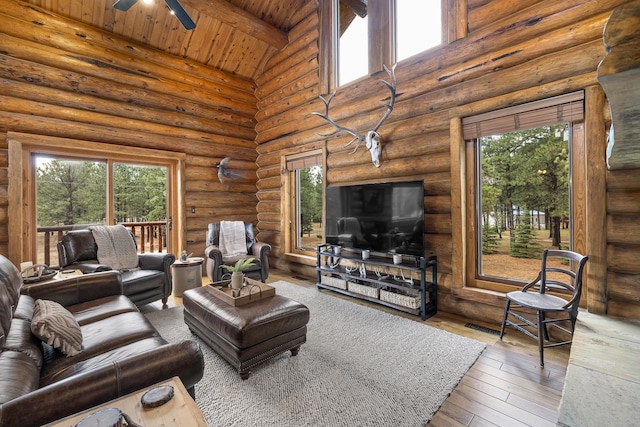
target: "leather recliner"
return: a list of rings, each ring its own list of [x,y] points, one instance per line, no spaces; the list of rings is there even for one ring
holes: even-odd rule
[[[206,242],[207,246],[205,250],[206,268],[207,275],[212,282],[216,282],[221,281],[225,272],[222,267],[223,264],[229,265],[233,265],[240,259],[254,258],[254,265],[243,272],[247,277],[265,282],[269,274],[269,267],[268,256],[271,250],[271,246],[266,243],[257,241],[252,223],[245,223],[245,228],[247,251],[246,255],[223,258],[219,245],[220,223],[209,223],[206,237]]]
[[[121,271],[124,295],[128,296],[138,307],[161,299],[164,306],[167,302],[172,292],[172,279],[170,267],[175,261],[175,255],[167,253],[142,253],[138,255],[139,269]],[[59,265],[61,269],[76,269],[85,273],[92,273],[113,270],[109,265],[101,264],[97,258],[97,244],[90,229],[68,231],[57,245]]]

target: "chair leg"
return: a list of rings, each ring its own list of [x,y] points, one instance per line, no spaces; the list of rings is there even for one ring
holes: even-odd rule
[[[548,332],[548,328],[546,322],[546,315],[544,312],[540,312],[541,314],[542,323],[544,327],[543,326],[544,336],[544,340],[546,341],[550,341],[549,333]]]
[[[505,326],[506,324],[511,301],[508,298],[506,301],[504,314],[500,332],[500,339],[502,340],[504,334]]]
[[[538,324],[538,340],[540,359],[540,366],[544,369],[544,336],[546,333],[546,326],[544,323],[544,314],[541,310],[537,312]]]

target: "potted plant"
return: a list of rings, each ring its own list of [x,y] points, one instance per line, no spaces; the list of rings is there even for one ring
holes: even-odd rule
[[[238,260],[234,265],[222,265],[222,268],[224,268],[231,273],[231,289],[240,289],[244,281],[244,276],[243,272],[248,268],[254,265],[255,258],[251,257],[252,258],[242,259]]]

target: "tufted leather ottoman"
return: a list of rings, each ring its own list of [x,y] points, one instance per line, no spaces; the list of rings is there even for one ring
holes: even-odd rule
[[[241,306],[232,306],[214,296],[209,285],[185,291],[183,295],[184,319],[191,331],[197,335],[215,351],[237,369],[243,380],[250,376],[252,367],[263,361],[283,352],[290,350],[292,356],[297,355],[300,345],[305,343],[309,311],[305,305],[280,295],[267,298]]]

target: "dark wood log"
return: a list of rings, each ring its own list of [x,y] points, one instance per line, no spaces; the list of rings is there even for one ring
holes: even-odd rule
[[[251,146],[254,133],[251,129],[244,129],[238,126],[222,125],[216,131],[204,132],[158,123],[153,123],[140,119],[125,117],[115,117],[109,114],[100,113],[85,109],[79,109],[41,102],[33,102],[18,98],[4,96],[0,95],[0,102],[3,106],[3,111],[14,113],[38,116],[44,118],[51,118],[108,127],[117,127],[124,130],[134,130],[144,129],[147,133],[162,135],[170,135],[175,138],[182,138],[207,143],[211,143],[217,138],[231,137],[246,140],[246,146]],[[31,91],[37,93],[37,89],[32,86]]]
[[[281,89],[281,87],[291,84],[300,76],[317,69],[318,65],[317,60],[315,58],[309,61],[305,61],[292,66],[288,73],[280,76],[276,80],[266,83],[262,86],[258,87],[256,91],[256,96],[261,99]]]
[[[125,132],[113,127],[105,127],[87,124],[81,124],[55,119],[36,117],[30,115],[4,112],[0,111],[0,132],[12,131],[82,140],[110,143],[126,146],[137,146],[145,148],[160,149],[168,151],[176,151],[177,147],[186,152],[192,154],[225,156],[229,155],[239,158],[250,160],[255,157],[255,151],[245,146],[246,142],[235,139],[224,137],[215,138],[209,144],[191,140],[187,145],[185,139],[162,135],[155,135],[140,131],[129,130]]]
[[[156,75],[152,76],[142,73],[135,68],[112,65],[108,57],[99,57],[95,54],[88,56],[74,54],[16,38],[0,33],[0,48],[3,54],[11,57],[66,70],[72,70],[80,75],[90,76],[127,86],[164,93],[169,96],[188,99],[212,107],[223,107],[246,114],[250,114],[255,111],[255,98],[249,96],[243,92],[236,91],[229,94],[221,93],[217,90],[211,91],[204,91],[202,87],[179,83],[174,80],[165,79]],[[3,23],[2,15],[0,15],[0,25],[11,25],[11,22]]]
[[[612,192],[608,193],[607,202],[607,212],[610,214],[634,214],[638,212],[638,206],[640,206],[640,191],[626,191],[624,192]],[[640,175],[635,174],[636,177]]]
[[[318,18],[317,13],[309,16],[298,26],[291,30],[291,42],[283,49],[278,52],[271,58],[267,64],[267,69],[255,80],[258,87],[262,86],[272,81],[282,74],[286,74],[290,66],[303,62],[309,57],[309,53],[315,52],[317,55],[318,49],[317,39],[318,35]]]
[[[640,259],[640,245],[623,245],[609,244],[607,247],[607,258],[608,270],[614,272],[636,274],[640,273],[640,267],[637,260]]]
[[[613,244],[618,244],[623,245],[627,244],[632,245],[640,245],[640,214],[628,215],[609,214],[606,219],[606,234],[608,243]]]
[[[607,182],[607,188],[609,192],[615,193],[620,190],[625,191],[640,191],[640,170],[632,170],[630,171],[608,171],[606,176]]]
[[[468,23],[469,31],[472,33],[503,18],[507,17],[542,1],[543,0],[524,0],[522,1],[514,2],[492,1],[475,7],[469,10],[468,17]]]
[[[100,99],[88,94],[79,94],[42,86],[35,88],[32,84],[1,78],[0,83],[3,89],[3,95],[39,102],[103,113],[118,117],[131,118],[148,122],[171,125],[181,124],[179,126],[189,129],[217,134],[221,133],[254,138],[253,125],[253,120],[245,116],[214,108],[208,114],[216,116],[212,118],[199,117],[194,115],[185,115],[184,113],[148,107],[135,109],[128,103],[115,100]]]
[[[262,201],[263,200],[276,200],[280,201],[281,199],[281,194],[279,190],[279,188],[268,188],[270,189],[262,190],[258,190],[257,195],[258,200]]]
[[[160,93],[151,90],[128,87],[119,83],[54,68],[2,55],[0,59],[0,77],[33,84],[36,80],[41,85],[75,93],[90,95],[143,107],[159,108],[170,111],[178,111],[203,117],[210,117],[207,105],[192,101],[187,99]],[[241,103],[237,106],[229,108],[239,114],[251,115],[255,113],[253,109],[246,107],[243,111]],[[233,100],[228,100],[230,104]]]
[[[440,195],[436,196],[425,196],[425,215],[430,214],[451,213],[451,208],[452,204],[450,195]]]
[[[258,178],[259,179],[272,178],[276,176],[281,176],[282,172],[282,170],[279,164],[275,164],[268,167],[264,167],[259,170],[257,174]]]
[[[329,169],[327,173],[327,181],[332,184],[336,183],[353,182],[375,179],[379,180],[382,177],[387,180],[394,177],[400,177],[410,175],[418,175],[448,171],[450,166],[450,159],[448,154],[436,154],[431,156],[428,162],[421,158],[405,158],[395,161],[386,159],[383,151],[381,165],[378,169],[372,165],[369,152],[356,154],[364,157],[364,162],[360,164],[356,163],[357,157],[355,157],[353,164],[349,167]]]
[[[640,280],[640,272],[631,274],[625,273],[609,272],[607,278],[609,297],[616,300],[625,301],[635,304],[640,304],[640,293],[637,292],[637,285]]]

